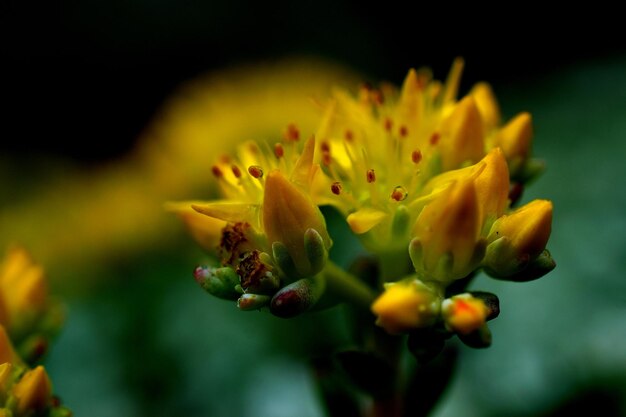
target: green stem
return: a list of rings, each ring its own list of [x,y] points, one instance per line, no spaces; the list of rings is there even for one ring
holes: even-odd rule
[[[362,308],[369,310],[371,304],[377,295],[373,290],[355,276],[349,273],[332,262],[328,261],[323,271],[327,281],[328,290],[334,294]]]

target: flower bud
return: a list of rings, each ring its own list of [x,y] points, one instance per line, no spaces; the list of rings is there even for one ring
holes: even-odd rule
[[[326,228],[325,220],[318,208],[305,193],[293,184],[278,170],[271,171],[266,179],[263,206],[263,227],[269,243],[274,250],[274,242],[280,242],[293,262],[297,276],[291,278],[304,277],[309,277],[319,272],[325,261],[326,251],[331,247],[331,241]]]
[[[13,388],[13,393],[17,399],[17,415],[23,415],[29,413],[41,411],[49,406],[51,402],[51,383],[47,374],[43,366],[37,366],[36,368],[26,372]]]
[[[388,333],[395,334],[407,332],[413,329],[425,327],[434,324],[438,316],[440,309],[441,297],[432,288],[417,280],[411,280],[387,284],[384,291],[373,303],[371,307],[372,312],[377,316],[376,324],[384,328]]]
[[[509,215],[502,216],[494,223],[489,234],[487,252],[484,263],[488,272],[499,277],[506,277],[518,273],[524,269],[544,251],[551,232],[552,212],[552,202],[545,200],[534,200],[518,209]]]
[[[448,282],[465,277],[478,266],[484,253],[484,244],[479,237],[480,229],[482,224],[480,211],[473,181],[469,178],[462,178],[457,181],[423,209],[414,226],[414,237],[409,247],[409,253],[419,278],[427,281],[434,280],[442,282]]]
[[[444,300],[442,304],[442,314],[446,327],[458,334],[468,335],[482,327],[486,322],[489,312],[488,308],[482,299],[473,297],[470,293],[463,293]]]
[[[240,310],[245,311],[259,310],[261,308],[266,306],[270,301],[271,297],[267,295],[263,295],[247,293],[242,295],[241,295],[237,301],[237,306]]]
[[[294,317],[307,311],[313,307],[320,299],[326,288],[326,281],[320,274],[312,278],[307,278],[301,279],[286,286],[277,292],[271,300],[270,308],[270,312],[275,315],[282,318],[289,318]]]
[[[240,278],[233,268],[229,267],[214,268],[203,266],[198,266],[194,271],[194,278],[203,289],[209,293],[219,298],[230,300],[236,300],[241,294],[237,290],[237,288],[240,284]]]
[[[3,326],[0,326],[0,363],[4,363],[7,362],[15,364],[21,364],[21,360],[15,351],[12,343]]]

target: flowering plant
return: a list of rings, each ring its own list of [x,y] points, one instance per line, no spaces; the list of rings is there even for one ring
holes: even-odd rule
[[[193,275],[202,288],[214,296],[235,301],[240,310],[266,309],[282,319],[346,302],[358,311],[354,323],[362,336],[359,348],[336,355],[340,369],[373,402],[355,407],[372,415],[415,415],[416,384],[403,383],[401,353],[397,345],[407,334],[408,350],[417,358],[418,368],[411,371],[415,380],[431,374],[433,366],[449,370],[450,355],[441,355],[447,340],[456,335],[466,345],[476,348],[488,347],[492,341],[487,322],[500,314],[497,295],[467,289],[479,269],[497,279],[520,282],[537,279],[556,267],[546,247],[551,230],[552,203],[540,199],[516,208],[524,186],[541,172],[543,164],[531,155],[532,123],[529,113],[522,113],[502,124],[499,108],[489,85],[478,83],[463,99],[457,99],[463,61],[457,58],[445,83],[434,80],[428,70],[410,70],[400,90],[384,83],[379,89],[363,85],[355,96],[338,90],[328,102],[318,128],[306,141],[295,123],[289,125],[278,143],[248,142],[241,144],[235,156],[221,156],[212,168],[223,198],[217,200],[171,203],[168,207],[183,219],[195,239],[219,260],[219,265],[197,267]],[[332,211],[338,212],[368,253],[344,269],[350,260],[333,258],[332,242],[343,238],[325,218]],[[430,400],[422,401],[418,407],[424,415],[437,396],[433,392]]]

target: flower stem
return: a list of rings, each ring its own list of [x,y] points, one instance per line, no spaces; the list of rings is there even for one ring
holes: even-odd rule
[[[329,291],[345,300],[365,309],[369,310],[371,304],[377,295],[373,290],[355,276],[349,273],[335,264],[329,261],[327,262],[323,272],[327,280],[327,287]]]

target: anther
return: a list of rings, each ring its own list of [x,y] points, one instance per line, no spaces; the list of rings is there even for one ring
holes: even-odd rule
[[[429,141],[431,145],[435,145],[439,142],[440,138],[440,134],[438,132],[434,132],[431,136]]]
[[[422,159],[422,154],[420,150],[414,150],[411,155],[412,162],[416,164],[418,164]]]
[[[368,183],[372,183],[376,181],[376,177],[375,172],[373,169],[369,169],[366,174],[366,178]]]
[[[296,125],[292,123],[287,126],[284,136],[285,140],[290,141],[298,141],[300,137],[300,133]]]
[[[327,141],[323,141],[320,146],[323,153],[330,153],[330,145]]]
[[[384,103],[384,97],[383,93],[379,90],[373,90],[371,93],[372,100],[376,103],[376,104],[381,105]]]
[[[399,129],[399,133],[401,137],[406,137],[408,134],[408,130],[406,126],[402,125]]]
[[[277,143],[274,145],[274,149],[275,155],[277,158],[282,158],[284,155],[284,148],[282,144],[281,143]]]
[[[263,176],[263,171],[261,167],[256,165],[252,165],[248,167],[248,171],[251,176],[257,179],[262,178]]]
[[[333,194],[338,195],[341,193],[342,187],[340,182],[335,182],[331,184],[331,190]]]
[[[232,172],[236,178],[240,178],[242,175],[240,168],[236,165],[232,165],[231,169],[232,171]]]
[[[211,170],[213,174],[216,178],[221,178],[223,177],[223,173],[221,169],[216,165],[212,166]]]
[[[391,198],[397,202],[402,201],[406,199],[408,195],[407,191],[401,186],[396,186],[392,192],[391,194]]]
[[[391,119],[389,118],[385,118],[384,123],[384,128],[389,132],[390,132],[393,126],[393,123]]]
[[[353,132],[349,129],[345,131],[344,136],[347,142],[352,142],[354,138]]]

